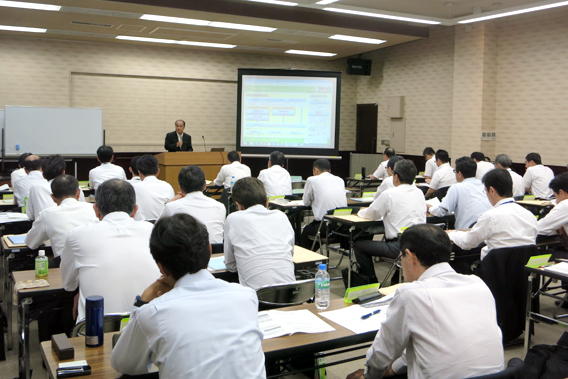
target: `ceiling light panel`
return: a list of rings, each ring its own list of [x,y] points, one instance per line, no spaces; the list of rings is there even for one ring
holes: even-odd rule
[[[419,23],[435,25],[439,24],[442,22],[429,20],[405,17],[390,15],[375,13],[358,11],[349,9],[331,8],[327,7],[323,10],[333,12],[349,14],[371,17],[388,19],[400,21],[403,21]]]
[[[51,11],[60,11],[61,6],[45,4],[22,2],[14,1],[0,0],[0,6],[7,7],[21,8],[28,9],[42,10]]]
[[[490,15],[481,17],[478,17],[466,20],[459,21],[458,23],[462,24],[483,21],[498,18],[510,16],[520,14],[548,9],[568,5],[568,0],[563,2],[555,3],[534,7],[507,12]]]
[[[330,36],[329,39],[339,40],[346,41],[363,43],[372,44],[381,44],[386,42],[386,40],[367,38],[351,36],[343,35],[335,34],[337,35]]]
[[[323,0],[316,2],[316,4],[321,5],[325,5],[333,3],[338,1],[340,0]]]
[[[116,39],[123,40],[135,41],[144,42],[158,43],[173,44],[185,45],[194,46],[210,47],[217,48],[233,48],[237,45],[222,44],[188,41],[181,41],[169,39],[148,38],[144,37],[139,37],[119,35],[120,36],[116,36]]]
[[[148,14],[143,14],[139,19],[154,21],[174,23],[183,24],[203,26],[209,26],[210,22],[211,21],[193,19],[185,18],[173,17],[156,15]]]
[[[297,6],[298,4],[299,3],[285,1],[275,0],[246,0],[248,1],[264,3],[271,4],[287,6]],[[338,0],[333,0],[336,1]]]
[[[38,28],[22,27],[12,26],[0,25],[0,30],[11,31],[25,32],[44,33],[46,32],[46,29]]]
[[[331,57],[336,55],[338,55],[334,53],[320,52],[313,51],[295,50],[288,50],[284,52],[290,54],[306,55],[315,56]]]
[[[211,22],[208,26],[214,27],[232,29],[252,31],[263,32],[272,32],[276,30],[277,30],[277,28],[258,26],[242,24],[231,23],[219,22]]]

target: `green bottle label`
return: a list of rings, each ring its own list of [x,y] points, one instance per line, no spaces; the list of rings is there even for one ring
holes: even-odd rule
[[[36,276],[47,276],[48,274],[48,261],[46,260],[36,260],[35,262],[35,266]]]

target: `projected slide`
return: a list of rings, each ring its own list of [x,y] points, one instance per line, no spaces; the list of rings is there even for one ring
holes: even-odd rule
[[[240,141],[242,147],[270,147],[332,149],[335,145],[337,78],[330,77],[259,76],[249,75],[242,75],[242,81],[240,122],[241,126]]]

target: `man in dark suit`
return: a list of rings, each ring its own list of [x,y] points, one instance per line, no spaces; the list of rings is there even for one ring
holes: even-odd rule
[[[181,120],[177,120],[175,123],[176,132],[171,132],[166,134],[164,148],[170,152],[181,151],[193,151],[191,140],[191,136],[185,133],[184,134],[185,125],[185,121]]]

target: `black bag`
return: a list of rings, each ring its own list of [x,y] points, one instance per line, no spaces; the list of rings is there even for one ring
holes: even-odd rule
[[[369,277],[365,275],[359,274],[357,271],[351,270],[351,287],[354,287],[366,285],[371,283]],[[341,270],[341,272],[345,288],[347,289],[348,287],[348,272],[349,268],[345,268]]]
[[[536,345],[528,351],[524,361],[525,365],[523,372],[523,379],[562,379],[568,377],[568,341],[568,332],[564,332],[557,345]]]

